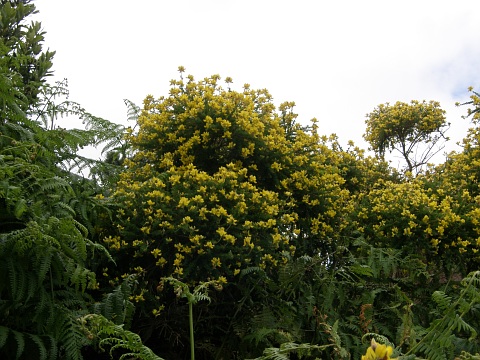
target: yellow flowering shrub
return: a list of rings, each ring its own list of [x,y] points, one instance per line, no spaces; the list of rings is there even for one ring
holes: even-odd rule
[[[175,276],[193,281],[199,281],[222,276],[232,277],[238,267],[257,266],[264,262],[264,255],[269,254],[273,260],[268,263],[273,264],[291,255],[289,233],[280,232],[282,228],[293,226],[295,215],[285,211],[286,203],[280,199],[276,193],[269,190],[259,189],[253,178],[248,175],[247,169],[231,164],[221,168],[213,175],[197,169],[193,164],[173,168],[161,174],[150,169],[149,176],[143,177],[144,168],[122,174],[115,196],[129,205],[117,213],[117,221],[123,228],[119,236],[106,239],[111,249],[119,254],[128,254],[134,258],[130,262],[130,268],[137,264],[151,264],[148,271],[157,276]],[[140,173],[143,181],[139,181],[138,173]]]
[[[316,123],[310,129],[297,125],[292,102],[282,103],[277,111],[267,90],[252,90],[247,83],[241,92],[224,89],[219,85],[220,76],[215,75],[197,82],[192,76],[184,77],[182,68],[180,80],[173,80],[169,96],[156,99],[147,95],[142,113],[138,121],[138,133],[131,132],[128,137],[135,150],[135,155],[125,162],[125,171],[121,174],[113,197],[122,205],[116,213],[115,225],[118,231],[104,239],[118,259],[128,259],[129,271],[139,264],[146,269],[146,278],[157,279],[162,276],[173,276],[195,282],[223,276],[230,280],[246,267],[257,266],[267,269],[286,263],[298,249],[312,253],[334,248],[339,226],[345,221],[343,213],[350,193],[343,186],[344,180],[338,169],[334,152],[316,133]]]
[[[446,266],[462,264],[466,265],[470,261],[478,261],[478,252],[480,248],[479,217],[480,213],[474,205],[475,200],[467,190],[455,189],[449,185],[448,178],[444,173],[442,183],[438,183],[434,176],[421,177],[400,183],[388,181],[380,181],[371,191],[359,194],[355,199],[355,209],[352,220],[352,226],[360,231],[366,239],[376,246],[399,248],[404,249],[408,253],[417,254],[427,262],[432,262]],[[468,266],[474,266],[473,262]]]

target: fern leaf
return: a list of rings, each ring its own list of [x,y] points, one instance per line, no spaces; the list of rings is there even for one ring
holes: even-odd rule
[[[438,307],[444,311],[445,311],[451,307],[452,301],[451,297],[447,296],[443,291],[435,291],[432,295],[433,300],[434,300]]]
[[[9,258],[7,261],[9,270],[12,299],[16,302],[22,302],[24,299],[28,284],[27,277],[27,273],[23,271],[19,271],[16,264],[13,263],[13,258]]]
[[[42,360],[47,359],[47,351],[45,346],[41,338],[37,335],[32,334],[28,334],[28,335],[33,342],[37,345],[39,358],[40,359]]]
[[[26,275],[27,281],[27,285],[26,294],[24,302],[26,303],[31,299],[35,297],[38,292],[39,287],[40,283],[39,283],[35,274],[31,273],[27,273]]]
[[[37,256],[37,260],[35,266],[37,270],[37,278],[39,283],[42,283],[44,280],[48,271],[50,270],[50,267],[52,259],[52,252],[50,248],[47,248],[47,249]]]
[[[14,212],[15,217],[19,220],[28,208],[27,203],[25,199],[21,199],[15,203]]]
[[[14,336],[15,340],[17,344],[16,359],[19,359],[23,353],[25,349],[25,338],[23,333],[13,330],[11,331]]]
[[[70,186],[66,181],[66,180],[58,176],[54,176],[54,177],[43,180],[43,184],[41,184],[40,188],[41,192],[44,192],[59,189],[65,189],[70,188]]]
[[[86,245],[92,247],[94,252],[96,250],[97,250],[104,254],[107,258],[110,261],[116,265],[116,263],[115,261],[106,247],[99,243],[96,243],[90,240],[86,239]]]
[[[61,209],[57,209],[59,210],[63,210],[63,214],[64,212],[67,217],[69,215],[74,216],[76,215],[75,210],[65,203],[60,201],[55,204],[56,207]]]
[[[372,269],[367,265],[355,264],[350,266],[349,265],[349,270],[353,272],[353,273],[357,275],[364,276],[372,277],[374,274]]]
[[[4,346],[5,346],[6,343],[9,335],[10,329],[4,326],[0,326],[0,349]]]
[[[79,327],[70,319],[66,319],[63,325],[62,330],[62,336],[60,340],[61,346],[65,354],[65,358],[75,360],[83,360],[81,353],[81,349],[84,344],[85,346],[85,336]]]
[[[56,339],[51,336],[48,336],[49,340],[50,340],[49,355],[51,359],[55,359],[58,358],[58,347]]]
[[[137,105],[131,101],[127,99],[124,99],[124,102],[127,107],[127,120],[130,121],[137,121],[139,117],[141,112],[141,108]]]

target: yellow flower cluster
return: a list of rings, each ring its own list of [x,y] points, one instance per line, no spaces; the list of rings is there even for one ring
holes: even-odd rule
[[[277,113],[270,94],[265,90],[253,90],[245,86],[242,92],[221,89],[218,75],[196,82],[190,77],[173,81],[169,96],[155,100],[151,95],[145,99],[137,133],[131,132],[127,137],[135,149],[135,155],[125,162],[125,170],[120,177],[113,197],[122,205],[116,214],[117,233],[104,240],[111,249],[132,255],[131,272],[140,264],[145,271],[137,273],[152,283],[160,276],[175,276],[198,282],[207,279],[228,279],[238,275],[246,267],[259,266],[268,270],[286,262],[298,251],[309,249],[332,249],[346,224],[345,212],[350,211],[349,194],[339,167],[342,160],[328,144],[331,139],[321,140],[316,133],[316,124],[310,132],[295,123],[294,103],[283,103]],[[148,296],[146,288],[142,296]]]
[[[402,152],[401,144],[407,142],[408,145],[412,147],[421,142],[433,138],[436,132],[447,126],[445,115],[445,111],[440,108],[440,104],[435,101],[426,102],[413,100],[410,103],[396,102],[393,106],[388,103],[379,105],[374,111],[367,115],[366,123],[367,127],[364,137],[371,145],[372,149],[382,154],[387,150],[397,149]]]
[[[371,344],[371,346],[367,349],[366,354],[362,356],[362,360],[394,360],[394,358],[389,357],[391,356],[393,352],[393,347],[382,344],[378,344],[372,337]]]
[[[444,172],[440,186],[433,187],[431,182],[439,180],[421,176],[404,183],[384,182],[379,182],[376,188],[355,198],[357,219],[354,221],[358,229],[376,245],[408,248],[413,252],[423,253],[428,257],[441,254],[452,259],[466,255],[475,256],[479,249],[480,227],[480,213],[471,194],[466,189],[462,190],[458,182],[451,182]]]

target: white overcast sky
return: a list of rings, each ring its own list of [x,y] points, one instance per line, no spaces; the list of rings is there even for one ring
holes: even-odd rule
[[[36,0],[38,18],[46,32],[46,46],[57,51],[54,61],[55,79],[68,78],[72,100],[79,102],[90,112],[115,122],[126,123],[126,108],[122,100],[126,98],[140,105],[147,94],[157,97],[168,94],[170,80],[178,77],[177,67],[182,64],[197,80],[215,74],[233,77],[235,89],[240,90],[245,82],[256,88],[268,88],[277,106],[284,101],[295,101],[299,120],[306,124],[315,116],[319,122],[319,133],[327,135],[336,132],[342,145],[353,139],[362,149],[367,147],[362,138],[365,128],[365,115],[381,103],[413,100],[437,100],[447,112],[447,119],[453,124],[449,134],[453,144],[464,137],[469,122],[460,118],[466,113],[466,107],[455,108],[455,101],[468,101],[468,85],[480,90],[480,0],[425,0],[379,1],[361,0],[330,1],[236,0]]]

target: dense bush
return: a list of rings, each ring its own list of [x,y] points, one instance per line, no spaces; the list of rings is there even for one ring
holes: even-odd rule
[[[373,158],[350,142],[344,150],[334,136],[321,136],[314,118],[308,127],[298,124],[292,101],[275,106],[267,90],[252,90],[248,84],[236,92],[229,77],[222,88],[218,74],[197,82],[180,67],[180,79],[172,81],[169,95],[155,99],[148,95],[141,109],[127,100],[128,116],[137,123],[130,130],[88,113],[79,104],[69,101],[66,81],[48,85],[54,52],[43,51],[44,36],[39,23],[26,24],[26,18],[36,10],[30,1],[2,1],[0,13],[0,215],[0,357],[10,359],[112,358],[167,359],[191,358],[208,359],[385,358],[478,359],[480,276],[478,269],[480,240],[478,123],[480,96],[472,90],[467,112],[474,125],[465,138],[463,152],[450,154],[446,162],[420,170],[424,161],[411,163],[406,152],[407,173],[392,169],[383,159],[384,152],[408,140],[436,142],[442,137],[446,119],[437,102],[416,102],[377,107],[367,119],[367,138],[379,154]],[[96,161],[77,155],[82,146],[106,144],[104,161]],[[58,126],[59,115],[76,115],[84,120],[85,129],[66,129]],[[394,138],[405,129],[409,130],[407,139]],[[88,170],[88,177],[79,175],[81,170]]]

